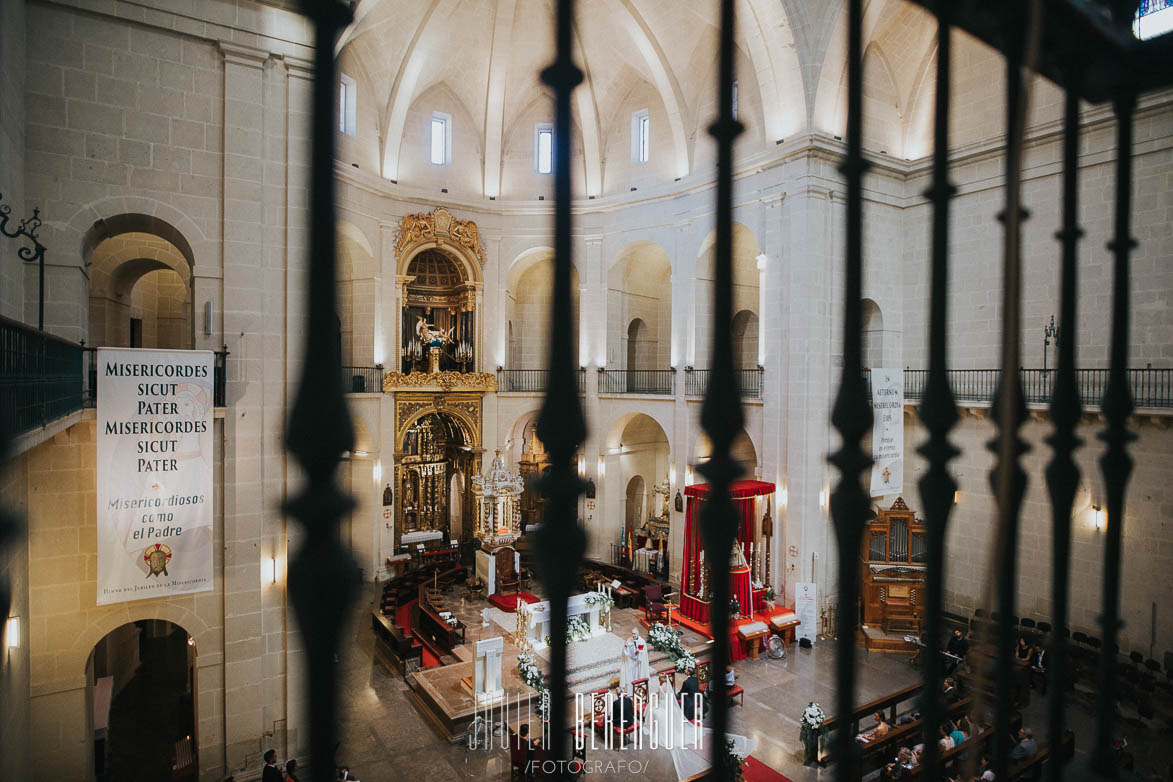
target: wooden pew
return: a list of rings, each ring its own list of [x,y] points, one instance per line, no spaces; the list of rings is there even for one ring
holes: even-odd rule
[[[969,737],[966,741],[950,750],[940,753],[938,757],[939,763],[946,768],[953,764],[963,755],[970,753],[976,753],[973,758],[976,763],[977,757],[985,752],[988,744],[994,733],[993,726],[987,726],[974,736]],[[905,773],[908,778],[916,779],[926,772],[924,765],[917,765]]]
[[[920,743],[923,720],[917,719],[905,725],[895,726],[881,739],[862,745],[861,768],[865,774],[882,766],[891,761],[900,747],[911,746]],[[972,698],[964,698],[951,706],[945,711],[944,719],[956,720],[966,713],[973,703]]]
[[[845,728],[851,731],[852,736],[858,735],[860,731],[859,724],[862,719],[868,718],[875,712],[888,712],[888,719],[889,725],[895,723],[898,713],[900,704],[918,698],[923,684],[917,683],[862,705],[853,711],[844,722],[836,716],[829,717],[824,724],[824,735],[829,736],[833,731],[838,730],[842,721]],[[820,757],[820,763],[826,763],[828,756],[824,755]],[[824,744],[830,744],[824,740]]]

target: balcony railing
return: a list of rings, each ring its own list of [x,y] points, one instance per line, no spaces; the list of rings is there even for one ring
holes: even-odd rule
[[[498,391],[503,392],[530,393],[545,393],[548,382],[549,370],[519,369],[497,369],[497,375]],[[585,394],[586,376],[586,369],[579,368],[577,375],[577,393],[581,395]]]
[[[0,317],[0,429],[9,437],[17,436],[81,409],[82,405],[82,346],[32,328],[16,321]]]
[[[675,391],[675,370],[605,370],[598,371],[598,393],[603,394],[640,394],[673,395]]]
[[[762,398],[764,382],[764,370],[761,366],[753,369],[735,370],[741,397],[748,399],[758,399]],[[686,396],[691,396],[703,397],[707,392],[711,369],[689,369],[685,369]]]
[[[85,353],[84,366],[84,387],[81,391],[84,407],[96,407],[97,395],[97,379],[96,348],[92,347],[78,348]],[[214,352],[213,399],[215,407],[226,407],[226,363],[229,352],[226,348]],[[80,359],[79,361],[79,375],[82,371]]]
[[[1139,408],[1173,408],[1173,369],[1140,368],[1127,370],[1129,389],[1135,406]],[[995,399],[1000,373],[998,369],[954,369],[947,372],[955,400],[959,402],[991,403]],[[1024,369],[1020,371],[1025,402],[1029,404],[1050,404],[1055,378],[1055,369]],[[1089,408],[1098,408],[1102,401],[1109,374],[1109,369],[1077,369],[1076,374],[1076,386],[1082,405]],[[904,369],[905,401],[919,401],[923,396],[928,377],[928,370]],[[870,376],[868,386],[870,396]]]
[[[384,371],[383,367],[347,366],[342,366],[342,374],[343,388],[348,393],[381,393]]]

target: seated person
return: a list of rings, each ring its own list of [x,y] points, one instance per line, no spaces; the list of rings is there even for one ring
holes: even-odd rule
[[[961,698],[960,691],[957,689],[955,680],[950,676],[944,680],[943,685],[942,696],[946,707],[956,704]]]
[[[612,679],[611,688],[614,696],[611,708],[613,728],[627,729],[635,724],[635,706],[633,701],[622,688],[619,679]]]
[[[726,669],[725,678],[725,684],[727,689],[735,685],[735,672],[732,664],[728,664]]]
[[[885,721],[881,712],[875,712],[872,717],[876,720],[876,724],[872,731],[858,735],[857,740],[863,742],[871,742],[886,736],[890,729],[889,724]]]
[[[706,699],[696,697],[701,693],[698,680],[695,673],[695,669],[689,669],[688,676],[684,679],[681,689],[676,695],[686,720],[697,722],[702,719],[708,706]],[[698,706],[702,712],[697,713]]]
[[[981,782],[995,782],[995,775],[992,769],[988,754],[984,753],[980,756],[977,779]]]
[[[944,724],[939,727],[939,734],[938,743],[942,751],[947,751],[953,749],[956,745],[948,726]]]
[[[962,728],[960,723],[951,724],[950,736],[953,740],[955,746],[959,745],[967,739],[967,734]]]
[[[1015,652],[1016,659],[1019,663],[1026,664],[1030,662],[1031,658],[1031,648],[1024,636],[1020,635],[1018,641]]]
[[[1038,749],[1037,744],[1033,738],[1032,730],[1028,728],[1021,728],[1018,733],[1018,743],[1011,751],[1009,758],[1012,765],[1016,765],[1032,758],[1037,754]]]

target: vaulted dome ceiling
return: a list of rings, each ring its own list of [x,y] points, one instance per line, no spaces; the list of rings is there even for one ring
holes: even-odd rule
[[[528,197],[541,186],[525,170],[525,145],[532,145],[533,123],[552,111],[552,99],[538,75],[553,60],[554,0],[358,0],[354,21],[337,44],[342,68],[359,82],[359,101],[368,118],[351,159],[393,181],[430,185],[481,196]],[[572,142],[579,196],[619,193],[649,182],[670,182],[713,167],[713,157],[705,130],[715,112],[718,1],[710,0],[594,0],[579,3],[574,53],[586,79],[575,95],[576,134]],[[737,54],[739,117],[748,126],[738,154],[769,154],[777,141],[811,129],[834,135],[842,132],[843,31],[842,3],[829,0],[738,0]],[[923,125],[932,90],[926,78],[936,52],[929,15],[905,0],[870,0],[865,3],[865,64],[870,92],[882,105],[873,106],[874,149],[896,155],[924,154],[908,124]],[[464,157],[446,173],[422,165],[425,117],[436,111],[449,112],[466,133],[459,146]],[[633,167],[629,146],[633,109],[646,108],[654,126],[655,166]]]

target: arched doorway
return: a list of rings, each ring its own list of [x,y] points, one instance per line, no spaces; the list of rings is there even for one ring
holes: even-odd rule
[[[187,630],[169,621],[148,619],[122,625],[104,636],[92,650],[85,670],[93,704],[94,778],[99,782],[152,782],[163,779],[197,779],[195,647]]]
[[[881,309],[875,301],[866,298],[861,301],[862,313],[862,366],[866,368],[883,367],[883,317]]]
[[[733,354],[734,368],[740,370],[755,369],[758,365],[758,316],[750,310],[742,310],[735,315],[732,322]]]
[[[193,342],[191,282],[193,261],[188,243],[175,230],[154,218],[138,215],[123,215],[103,223],[104,234],[93,236],[94,244],[86,252],[90,264],[88,342],[96,346],[191,349]]]
[[[625,519],[626,535],[630,536],[643,524],[643,510],[645,502],[645,481],[641,475],[635,475],[629,480],[626,490],[626,508]]]

